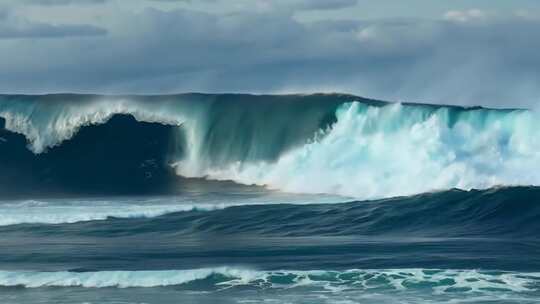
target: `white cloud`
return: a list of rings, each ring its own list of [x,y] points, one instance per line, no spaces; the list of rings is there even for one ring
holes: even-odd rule
[[[483,20],[487,18],[489,14],[487,12],[477,9],[470,9],[472,10],[461,11],[457,10],[453,10],[449,11],[444,14],[444,19],[449,20],[447,21],[463,22],[467,22],[477,20]]]
[[[357,36],[360,41],[368,41],[377,38],[377,35],[376,28],[372,26],[364,28],[363,28],[358,32]]]
[[[519,18],[532,21],[539,21],[540,19],[540,11],[534,11],[528,10],[521,9],[514,11],[514,15]]]
[[[231,8],[235,11],[267,12],[276,12],[274,11],[285,12],[314,11],[336,10],[354,6],[358,3],[358,0],[249,0],[223,1],[215,0],[216,3],[220,3],[221,6]]]

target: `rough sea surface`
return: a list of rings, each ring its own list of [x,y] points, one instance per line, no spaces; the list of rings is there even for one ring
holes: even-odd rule
[[[536,114],[526,110],[502,110],[388,103],[347,95],[229,95],[109,96],[64,94],[40,96],[0,95],[0,303],[90,303],[94,304],[177,303],[540,303],[540,144]]]

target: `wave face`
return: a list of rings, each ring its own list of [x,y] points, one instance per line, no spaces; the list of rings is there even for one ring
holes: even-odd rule
[[[4,192],[27,192],[37,188],[39,193],[47,192],[92,193],[114,192],[127,193],[131,191],[148,192],[175,192],[175,188],[181,183],[176,176],[173,166],[185,176],[201,176],[206,168],[237,162],[271,161],[277,159],[283,151],[300,146],[321,128],[326,128],[335,121],[334,110],[340,103],[352,100],[353,96],[329,96],[325,95],[297,96],[208,95],[194,94],[167,96],[106,96],[61,94],[40,96],[0,95],[0,167],[3,173],[0,177],[0,189]]]
[[[487,188],[499,185],[540,185],[540,172],[534,169],[540,162],[540,140],[536,134],[539,124],[534,113],[526,110],[498,110],[405,104],[390,104],[348,95],[296,95],[276,96],[186,94],[166,96],[124,96],[56,95],[36,96],[4,95],[0,97],[0,115],[3,119],[4,129],[0,135],[0,147],[3,151],[0,166],[5,169],[3,185],[8,185],[13,176],[27,171],[24,181],[43,185],[43,180],[59,189],[81,192],[91,184],[97,189],[141,189],[162,187],[169,191],[181,182],[175,180],[174,173],[183,177],[228,180],[250,185],[254,184],[291,192],[308,193],[331,193],[365,199],[404,195],[454,188],[464,189]],[[16,134],[24,134],[29,152],[21,152],[23,141]],[[106,183],[100,183],[100,176],[112,176]],[[84,186],[74,183],[78,180],[84,180]]]

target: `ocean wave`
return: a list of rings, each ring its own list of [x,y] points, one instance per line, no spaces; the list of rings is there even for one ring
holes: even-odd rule
[[[3,231],[16,231],[17,227],[7,226],[28,223],[38,224],[30,228],[29,233],[56,233],[67,237],[71,234],[105,236],[110,230],[125,235],[135,235],[147,233],[157,233],[161,236],[175,238],[181,236],[189,237],[196,234],[238,235],[264,237],[347,237],[358,238],[374,236],[386,237],[388,241],[398,241],[402,238],[442,238],[441,240],[456,238],[470,238],[508,240],[529,240],[536,242],[540,224],[540,187],[510,187],[478,191],[465,191],[455,190],[404,197],[367,201],[351,201],[344,197],[271,193],[254,195],[223,193],[188,196],[177,196],[150,198],[119,198],[76,200],[71,199],[9,202],[0,203],[0,225]],[[77,228],[75,222],[96,221],[100,222],[82,224]],[[52,228],[46,224],[59,224]]]
[[[74,138],[83,126],[105,124],[116,114],[131,114],[136,120],[173,126],[177,130],[173,134],[177,147],[168,153],[161,147],[157,156],[149,153],[150,160],[166,161],[175,168],[176,173],[184,177],[229,180],[248,185],[261,185],[288,192],[305,193],[328,193],[368,199],[407,195],[454,188],[465,189],[484,189],[501,185],[540,185],[540,172],[534,169],[540,161],[540,139],[535,132],[539,127],[536,113],[525,110],[500,110],[405,104],[388,104],[346,95],[271,96],[186,94],[170,96],[99,96],[77,95],[26,96],[6,95],[0,97],[0,114],[7,130],[22,134],[27,138],[31,150],[36,153],[55,154],[55,148],[64,141]],[[0,147],[9,147],[10,142],[2,141]],[[145,159],[140,159],[135,164],[144,163]],[[149,173],[141,170],[144,178]],[[136,144],[130,150],[138,150]]]
[[[323,131],[310,143],[283,153],[276,162],[236,163],[221,167],[210,167],[202,171],[200,175],[219,180],[232,180],[247,184],[267,185],[271,188],[292,192],[309,193],[332,193],[366,199],[407,195],[454,188],[467,190],[474,189],[485,189],[501,185],[540,185],[540,174],[538,170],[530,170],[540,163],[540,139],[535,132],[538,127],[535,116],[527,111],[505,111],[483,110],[459,111],[449,108],[432,109],[420,106],[408,106],[397,104],[380,107],[371,107],[358,102],[341,105],[337,112],[337,122],[328,129]]]
[[[342,271],[293,271],[289,270],[269,271],[259,271],[228,267],[183,270],[113,271],[89,272],[68,272],[0,271],[0,287],[15,287],[38,288],[42,287],[125,288],[136,287],[143,288],[195,284],[206,286],[212,290],[220,290],[243,287],[249,287],[263,290],[270,289],[283,289],[306,288],[329,292],[338,292],[356,290],[400,290],[431,289],[434,294],[455,293],[467,293],[471,294],[501,292],[536,292],[540,285],[540,273],[502,272],[498,271],[418,269],[361,270],[357,269]]]
[[[199,210],[212,210],[225,206],[199,205],[148,205],[126,204],[101,204],[95,201],[90,205],[79,202],[79,205],[66,205],[52,204],[42,201],[25,201],[18,203],[14,203],[0,204],[0,226],[5,226],[21,224],[67,224],[86,221],[106,220],[110,218],[146,218],[155,217],[170,213],[177,212]]]
[[[238,161],[272,160],[278,157],[282,151],[301,144],[319,129],[327,126],[333,122],[334,110],[338,104],[352,98],[321,95],[306,96],[280,96],[277,104],[274,96],[189,94],[164,96],[106,96],[62,94],[40,96],[0,95],[0,136],[4,139],[0,143],[0,192],[27,192],[35,188],[38,194],[49,191],[76,193],[94,192],[99,194],[110,190],[122,190],[123,194],[145,190],[157,189],[168,192],[175,192],[174,185],[181,184],[170,165],[175,164],[182,167],[186,175],[193,176],[200,172],[202,167]],[[25,144],[33,153],[28,153]]]
[[[85,199],[79,198],[19,200],[0,201],[0,226],[6,226],[22,224],[69,224],[88,221],[102,221],[114,218],[121,219],[152,218],[174,213],[196,211],[214,211],[232,207],[285,204],[305,205],[310,204],[329,204],[350,201],[346,198],[335,196],[321,196],[286,194],[269,192],[241,194],[222,192],[218,195],[195,193],[186,193],[180,196],[128,197],[90,198]]]

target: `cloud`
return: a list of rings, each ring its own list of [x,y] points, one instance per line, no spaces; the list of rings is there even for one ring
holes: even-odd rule
[[[255,7],[268,10],[272,9],[312,10],[331,10],[344,8],[353,6],[357,4],[359,0],[237,0],[236,6],[239,8],[243,7],[249,9]],[[113,0],[17,0],[25,4],[40,5],[44,5],[91,4],[96,4],[108,2]],[[231,2],[219,0],[147,0],[154,2],[168,2],[172,3],[177,2],[189,3],[193,4],[198,2],[201,3],[210,3],[214,4],[220,2],[224,5],[231,5]]]
[[[0,44],[0,56],[11,60],[0,62],[0,91],[34,93],[66,91],[104,93],[168,93],[189,91],[274,93],[291,92],[338,91],[385,99],[503,107],[516,106],[529,106],[538,102],[540,97],[540,53],[540,21],[513,15],[502,18],[491,16],[480,23],[449,20],[443,17],[438,20],[400,19],[326,21],[303,23],[286,11],[279,9],[267,11],[239,11],[228,14],[215,14],[182,9],[170,11],[147,9],[137,13],[123,12],[115,14],[115,27],[108,30],[110,34],[89,39],[21,39],[16,43]],[[46,62],[41,55],[44,49],[48,54]]]
[[[451,21],[462,22],[467,22],[475,20],[483,20],[487,18],[489,14],[481,10],[477,9],[472,9],[470,10],[463,11],[453,10],[449,11],[444,14],[444,19]]]
[[[56,38],[63,37],[86,36],[94,36],[103,35],[108,32],[104,29],[90,25],[61,25],[49,24],[41,22],[34,22],[14,15],[8,11],[0,12],[0,39],[31,38]]]
[[[234,1],[212,0],[199,0],[199,3],[212,3],[215,5],[236,11],[251,12],[260,13],[264,12],[266,13],[270,12],[291,13],[303,11],[324,11],[337,10],[358,5],[358,0],[238,0]],[[162,2],[167,1],[171,2],[176,1],[180,1],[192,3],[196,3],[196,1],[190,0],[152,0]]]
[[[24,4],[41,5],[58,5],[77,4],[92,4],[103,3],[109,0],[19,0],[20,2]]]
[[[358,0],[296,0],[287,1],[289,5],[295,7],[296,9],[307,10],[332,10],[344,8],[354,6],[358,3]]]

